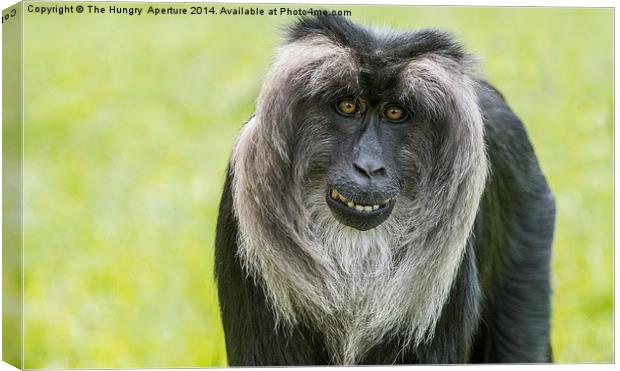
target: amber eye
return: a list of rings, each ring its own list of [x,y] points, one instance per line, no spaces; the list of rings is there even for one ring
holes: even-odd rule
[[[346,115],[351,115],[355,114],[358,110],[358,102],[356,99],[352,98],[343,98],[345,99],[340,100],[338,104],[337,103],[337,108],[340,113]]]
[[[402,108],[397,105],[392,104],[387,106],[384,111],[384,115],[387,119],[391,121],[398,122],[404,120],[406,117],[406,113],[403,108]]]

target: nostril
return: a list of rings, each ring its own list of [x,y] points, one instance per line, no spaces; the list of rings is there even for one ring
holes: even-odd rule
[[[386,175],[386,171],[385,167],[379,167],[379,168],[372,170],[371,173],[372,176],[384,176]]]
[[[354,161],[353,166],[356,171],[369,178],[377,177],[381,177],[386,175],[386,170],[384,166],[370,163],[365,165]]]
[[[357,163],[353,163],[353,166],[356,171],[361,174],[369,177],[371,176],[367,170],[362,166],[361,166]]]

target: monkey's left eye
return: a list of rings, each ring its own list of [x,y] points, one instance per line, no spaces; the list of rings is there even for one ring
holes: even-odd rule
[[[340,100],[337,104],[337,111],[342,114],[348,116],[353,115],[361,111],[363,106],[359,100],[355,98],[348,97]]]
[[[389,104],[391,105],[386,106],[383,112],[383,115],[389,120],[393,122],[400,122],[405,120],[407,116],[407,114],[405,110],[401,107],[395,104]]]

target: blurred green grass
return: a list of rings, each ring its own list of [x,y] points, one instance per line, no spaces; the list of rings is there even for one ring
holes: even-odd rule
[[[26,16],[25,37],[24,217],[25,221],[25,368],[225,366],[226,360],[213,276],[212,254],[218,202],[230,150],[239,127],[250,114],[282,25],[291,22],[293,17],[153,16],[86,15]],[[434,27],[453,31],[469,49],[481,56],[490,81],[500,89],[526,125],[544,171],[556,195],[558,210],[553,267],[553,345],[556,362],[613,362],[612,132],[613,128],[612,42],[613,14],[610,9],[401,7],[355,6],[352,19],[368,24],[404,28]]]

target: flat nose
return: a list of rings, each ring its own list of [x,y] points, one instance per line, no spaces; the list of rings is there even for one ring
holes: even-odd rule
[[[382,162],[378,161],[374,159],[366,159],[353,162],[353,166],[356,172],[361,175],[369,179],[384,177],[386,175],[386,171],[385,167]]]

